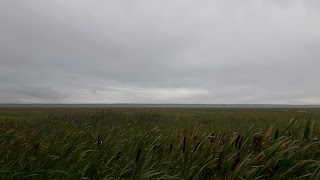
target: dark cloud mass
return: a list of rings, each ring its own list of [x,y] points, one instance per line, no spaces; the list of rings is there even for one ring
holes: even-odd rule
[[[320,104],[320,84],[318,79],[320,75],[320,0],[286,0],[204,1],[161,0],[151,1],[146,0],[138,1],[105,1],[61,0],[53,1],[31,0],[20,1],[16,0],[5,0],[0,2],[0,103],[258,103],[303,104]]]

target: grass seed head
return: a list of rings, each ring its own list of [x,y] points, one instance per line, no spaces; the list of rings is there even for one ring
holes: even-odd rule
[[[239,164],[240,160],[241,160],[239,154],[233,163],[231,167],[231,171],[234,171],[238,164]]]
[[[138,149],[135,161],[136,164],[139,160],[141,152],[141,149]]]
[[[274,140],[278,139],[279,135],[279,130],[276,130],[274,138]]]

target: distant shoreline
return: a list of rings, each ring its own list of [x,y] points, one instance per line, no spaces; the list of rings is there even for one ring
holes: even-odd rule
[[[320,108],[320,105],[296,105],[274,104],[145,104],[123,103],[118,103],[116,104],[0,104],[0,107],[156,107],[171,108],[169,107],[176,108]]]

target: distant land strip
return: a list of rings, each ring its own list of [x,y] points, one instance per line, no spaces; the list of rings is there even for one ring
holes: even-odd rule
[[[0,104],[0,107],[151,107],[160,108],[160,107],[167,108],[171,108],[169,107],[176,108],[320,108],[320,105],[297,105],[275,104],[151,104],[119,103],[116,103],[112,104]]]

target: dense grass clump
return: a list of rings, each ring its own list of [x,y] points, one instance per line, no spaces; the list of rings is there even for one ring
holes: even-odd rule
[[[2,109],[0,117],[0,179],[166,179],[320,179],[320,173],[319,130],[317,125],[319,117],[318,111],[303,113],[294,110],[290,112],[279,110],[228,109],[224,110],[208,109],[94,109],[70,110],[45,109],[41,110]],[[23,116],[24,111],[30,113]]]

